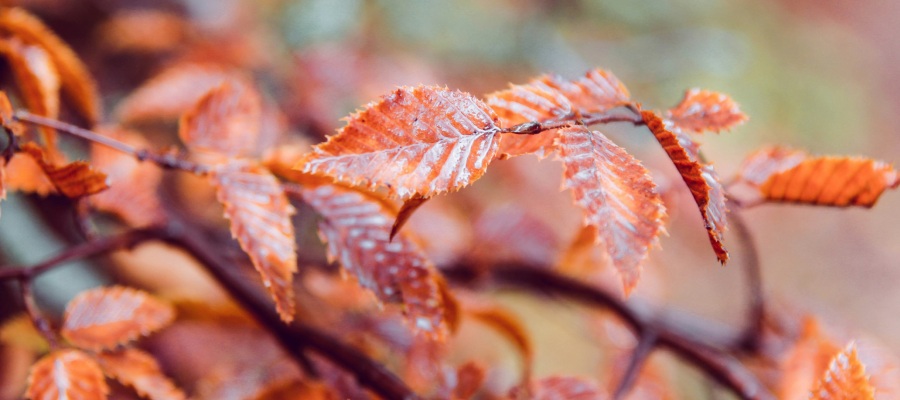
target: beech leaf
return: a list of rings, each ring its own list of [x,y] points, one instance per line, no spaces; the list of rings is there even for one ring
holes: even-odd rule
[[[685,94],[680,103],[668,111],[668,118],[682,129],[690,130],[695,132],[712,131],[718,132],[726,130],[745,122],[748,118],[731,98],[721,93],[697,89],[689,89]]]
[[[182,117],[178,135],[191,151],[202,151],[234,157],[251,155],[256,151],[261,125],[261,111],[262,103],[260,95],[253,87],[234,80],[228,80],[211,90],[198,101],[193,108]]]
[[[98,364],[86,354],[78,350],[66,349],[55,351],[45,356],[32,366],[28,379],[26,398],[33,400],[51,400],[68,399],[91,400],[105,400],[109,391],[102,372]]]
[[[61,334],[70,342],[80,347],[95,350],[112,348],[161,329],[170,324],[175,317],[174,308],[143,291],[119,286],[114,286],[95,289],[83,292],[68,303],[64,316]]]
[[[661,118],[651,111],[641,111],[642,118],[648,127],[674,164],[690,191],[702,215],[710,242],[719,261],[724,265],[728,260],[728,253],[723,244],[724,232],[726,228],[726,219],[727,207],[725,203],[724,190],[716,173],[712,166],[703,164],[699,158],[699,146],[670,121]]]
[[[230,220],[232,237],[237,239],[241,247],[249,256],[263,283],[272,296],[280,317],[286,322],[292,321],[295,311],[293,283],[293,275],[297,270],[295,234],[291,219],[295,211],[289,202],[278,180],[266,169],[250,162],[234,162],[218,166],[211,174],[212,183],[216,188],[218,201],[224,205],[226,218]]]
[[[119,119],[124,123],[146,122],[152,120],[175,120],[195,104],[211,90],[219,86],[233,75],[224,68],[212,65],[194,64],[180,64],[167,69],[142,85],[121,102],[116,111]]]
[[[604,246],[613,265],[622,277],[625,292],[629,293],[636,285],[640,277],[641,267],[649,252],[650,247],[658,241],[658,237],[664,230],[665,209],[660,196],[655,190],[655,185],[641,163],[598,131],[589,131],[584,125],[561,129],[559,133],[560,152],[565,167],[563,179],[565,187],[571,190],[576,204],[583,209],[584,224],[595,227],[597,234],[593,241]]]
[[[0,39],[0,53],[7,61],[14,76],[23,101],[28,110],[37,115],[53,119],[58,117],[59,109],[60,77],[49,55],[41,47],[25,44],[19,39],[14,37],[7,39]],[[52,128],[40,127],[45,145],[54,152],[56,148],[56,132]]]
[[[166,219],[157,192],[157,188],[162,179],[162,170],[153,163],[137,161],[134,157],[102,145],[95,144],[91,145],[91,161],[94,167],[107,173],[111,188],[90,197],[91,204],[97,209],[115,214],[130,225],[135,227],[152,225]],[[99,130],[104,136],[111,137],[138,148],[149,148],[149,142],[136,132],[119,129],[104,128]]]
[[[322,185],[318,187],[304,190],[303,194],[304,200],[320,213],[324,219],[319,225],[320,235],[327,244],[329,260],[338,263],[357,278],[360,285],[372,291],[378,299],[384,302],[402,304],[404,313],[417,329],[440,337],[446,326],[446,320],[438,273],[416,243],[402,231],[391,241],[390,232],[395,214],[383,204],[358,191],[333,185]]]
[[[45,196],[56,192],[54,185],[43,171],[41,167],[36,160],[26,153],[15,153],[3,169],[4,173],[3,180],[3,187],[11,190],[37,194],[41,196]]]
[[[32,143],[25,143],[20,150],[31,157],[40,167],[46,176],[57,190],[67,197],[74,199],[98,193],[108,188],[107,176],[91,167],[91,165],[83,161],[78,161],[60,166],[48,161],[43,149]]]
[[[416,196],[404,202],[397,214],[397,216],[392,226],[390,234],[391,241],[394,237],[405,224],[416,210],[429,200],[429,198]]]
[[[123,384],[134,388],[137,393],[143,397],[153,400],[182,400],[186,398],[185,394],[164,374],[156,360],[150,354],[135,348],[128,348],[115,352],[108,352],[100,353],[96,357],[103,371],[109,376]]]
[[[852,342],[832,358],[827,369],[811,392],[810,400],[874,400],[875,389],[869,381],[869,377],[866,373],[865,367],[858,357],[856,345]]]
[[[295,167],[309,173],[330,177],[336,181],[352,185],[363,185],[371,190],[379,186],[388,187],[392,194],[405,200],[417,196],[429,197],[438,194],[457,190],[472,183],[483,175],[497,151],[498,134],[497,117],[489,107],[469,94],[434,86],[419,86],[414,88],[402,87],[350,117],[346,126],[324,143],[317,145],[312,153],[306,154]]]

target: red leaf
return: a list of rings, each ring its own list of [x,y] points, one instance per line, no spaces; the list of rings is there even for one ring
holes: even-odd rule
[[[131,156],[99,144],[93,144],[91,148],[91,161],[95,168],[106,172],[110,182],[109,189],[90,197],[91,204],[97,209],[115,214],[134,227],[152,225],[166,219],[156,192],[162,178],[162,170],[153,163],[137,161]],[[132,145],[136,148],[149,148],[149,143],[137,132],[118,129],[100,129],[100,133]]]
[[[680,103],[668,111],[668,119],[681,128],[697,132],[708,131],[720,132],[731,128],[745,122],[748,118],[731,98],[721,93],[697,89],[689,89],[685,94]]]
[[[305,200],[325,218],[320,224],[320,234],[327,243],[329,260],[337,262],[356,277],[360,285],[373,291],[377,298],[384,302],[403,304],[404,312],[416,328],[427,333],[441,336],[446,325],[443,299],[438,282],[439,276],[416,243],[403,232],[390,241],[390,232],[395,214],[383,204],[357,191],[333,185],[324,185],[311,189],[305,190],[303,194]]]
[[[83,292],[68,303],[63,320],[61,334],[70,342],[80,347],[90,349],[108,349],[123,344],[161,329],[171,323],[175,315],[172,307],[147,293],[129,288],[116,286],[95,289]]]
[[[533,382],[530,391],[530,400],[606,400],[608,397],[596,383],[583,378],[552,376]],[[523,398],[517,395],[521,388],[514,391],[510,396],[511,399]]]
[[[259,94],[254,88],[236,80],[228,80],[219,86],[211,90],[199,100],[195,106],[182,117],[179,132],[182,141],[193,151],[204,151],[233,157],[238,156],[248,156],[256,152],[261,126],[261,99]]]
[[[19,91],[26,106],[32,113],[49,118],[57,119],[59,112],[60,77],[50,57],[41,47],[25,44],[16,37],[6,39],[0,39],[0,55],[6,58],[15,78]],[[42,126],[41,131],[45,145],[54,152],[56,148],[56,131]]]
[[[572,190],[575,203],[582,208],[584,215],[584,224],[596,227],[598,235],[594,239],[595,243],[603,243],[613,265],[620,273],[626,293],[630,292],[639,280],[642,263],[649,253],[650,246],[657,242],[659,235],[664,232],[665,209],[647,170],[637,160],[597,131],[592,132],[582,125],[559,130],[559,146],[564,165],[564,187]]]
[[[186,398],[185,394],[163,373],[158,363],[150,354],[138,349],[130,348],[110,353],[101,353],[97,355],[97,360],[105,373],[123,384],[134,388],[139,395],[154,400],[182,400]]]
[[[293,275],[297,270],[297,262],[295,236],[291,218],[295,211],[289,202],[279,182],[269,171],[257,165],[247,162],[233,162],[218,167],[211,174],[212,181],[217,190],[218,201],[225,206],[225,215],[231,222],[231,232],[249,256],[254,266],[261,276],[263,283],[272,295],[279,314],[286,323],[293,319],[295,309],[293,283]]]
[[[810,395],[810,400],[874,400],[875,389],[870,383],[863,364],[858,356],[855,344],[851,342],[845,349],[833,357],[825,374],[820,379]]]
[[[406,87],[400,88],[350,117],[346,126],[324,143],[315,147],[314,152],[304,156],[296,168],[352,185],[363,185],[371,190],[380,185],[389,187],[392,193],[406,200],[417,195],[425,197],[459,189],[470,184],[482,176],[496,153],[499,128],[496,124],[497,116],[485,104],[468,94],[443,88],[419,86],[415,88]]]
[[[182,64],[167,69],[138,88],[122,101],[116,111],[119,120],[125,123],[130,123],[154,120],[169,120],[176,119],[196,103],[211,90],[219,86],[233,75],[223,68],[210,65]]]
[[[96,362],[84,353],[78,350],[67,349],[55,351],[42,358],[32,367],[28,380],[28,386],[26,397],[33,400],[51,400],[68,399],[91,400],[105,400],[109,391],[102,372]]]
[[[46,176],[60,193],[70,198],[74,199],[98,193],[108,188],[107,175],[94,169],[86,162],[78,161],[59,166],[48,161],[43,149],[32,143],[27,143],[21,147],[21,151],[31,157],[40,167]]]
[[[722,242],[726,224],[726,211],[724,191],[717,175],[711,165],[703,165],[699,159],[699,146],[669,121],[662,119],[651,111],[641,111],[642,118],[675,165],[691,193],[702,215],[709,238],[718,260],[724,265],[728,259],[728,254]]]

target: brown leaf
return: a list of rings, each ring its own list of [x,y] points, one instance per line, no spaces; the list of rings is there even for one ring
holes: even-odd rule
[[[46,196],[57,191],[53,184],[43,171],[40,165],[29,155],[25,153],[15,153],[4,169],[3,183],[4,189],[8,188],[11,190],[37,194],[41,196]]]
[[[149,354],[141,350],[133,348],[128,348],[115,352],[106,352],[98,354],[96,358],[105,373],[123,384],[134,388],[137,393],[143,397],[153,400],[182,400],[186,398],[185,394],[164,374],[156,360]]]
[[[68,303],[64,316],[61,334],[70,342],[80,347],[90,349],[110,349],[161,329],[171,323],[175,316],[173,307],[153,297],[148,293],[126,287],[114,286],[95,289],[83,292]]]
[[[531,374],[534,362],[534,352],[531,340],[521,320],[514,314],[503,308],[496,305],[486,304],[469,304],[464,308],[467,315],[481,322],[491,328],[503,336],[513,344],[519,352],[522,358],[522,382],[528,382],[531,378]]]
[[[54,351],[41,359],[32,367],[28,380],[28,388],[25,396],[32,400],[57,400],[61,399],[98,400],[105,400],[109,391],[102,372],[100,368],[94,360],[84,353],[78,350],[67,349]]]
[[[390,234],[391,241],[394,237],[417,209],[431,198],[416,196],[405,201],[397,213],[397,216],[392,226]]]
[[[438,281],[439,276],[418,245],[404,232],[400,232],[394,240],[390,240],[390,230],[396,214],[382,203],[354,190],[332,185],[324,185],[304,191],[303,198],[325,218],[319,225],[320,235],[327,243],[329,259],[338,263],[357,278],[360,285],[372,291],[382,302],[402,304],[404,313],[416,328],[430,334],[441,336],[446,328],[444,306]]]
[[[224,205],[225,215],[231,222],[231,233],[248,255],[274,300],[279,314],[286,323],[293,319],[295,309],[293,283],[293,275],[297,270],[297,263],[295,235],[291,217],[296,211],[289,202],[279,182],[270,172],[259,166],[248,162],[234,162],[217,167],[210,176],[216,189],[219,202]]]
[[[60,166],[48,161],[43,149],[32,143],[27,143],[21,147],[21,151],[31,157],[40,167],[46,176],[57,190],[67,197],[74,199],[98,193],[108,188],[107,175],[94,169],[87,163],[81,160]]]
[[[27,44],[33,44],[41,47],[48,54],[61,78],[62,88],[69,98],[77,112],[92,124],[99,120],[101,111],[96,85],[85,66],[68,45],[52,32],[38,19],[23,9],[16,8],[0,9],[0,32],[7,33],[20,39]]]
[[[731,98],[721,93],[697,89],[691,89],[686,91],[683,98],[679,104],[668,111],[668,119],[681,128],[695,132],[712,131],[718,132],[732,128],[746,121],[748,118]]]
[[[704,165],[699,158],[699,146],[682,132],[670,121],[662,119],[651,111],[641,111],[642,118],[674,164],[690,190],[703,218],[710,242],[719,261],[724,265],[728,260],[728,253],[722,242],[726,225],[726,217],[727,209],[725,202],[724,190],[716,173],[711,165]]]
[[[609,396],[603,392],[601,388],[594,382],[583,378],[552,376],[533,382],[530,389],[530,400],[606,400]],[[510,398],[514,399],[523,398],[518,395],[523,389],[519,388],[511,393]]]
[[[475,361],[469,361],[457,368],[456,386],[454,388],[454,399],[471,399],[480,390],[484,383],[487,374],[485,366]]]
[[[106,172],[110,183],[109,189],[90,197],[90,202],[96,209],[114,214],[133,227],[150,226],[165,219],[161,204],[156,192],[162,178],[162,170],[153,163],[138,161],[132,156],[99,144],[91,144],[91,162],[96,169]],[[149,143],[137,132],[113,128],[104,128],[97,131],[105,136],[111,137],[138,148],[149,148]]]
[[[810,400],[874,400],[875,389],[869,381],[869,377],[866,373],[865,367],[858,357],[856,345],[852,341],[846,348],[834,356],[830,362],[828,368],[813,389],[810,396]]]
[[[598,235],[594,238],[594,242],[603,244],[613,265],[620,273],[626,294],[630,292],[639,280],[642,264],[649,252],[650,247],[658,241],[658,236],[665,231],[663,226],[665,211],[662,201],[648,172],[641,163],[598,131],[589,131],[585,126],[576,126],[559,130],[559,147],[564,166],[563,186],[571,190],[576,204],[582,208],[584,215],[584,224],[596,227]]]
[[[872,207],[884,191],[900,186],[900,176],[892,166],[881,161],[864,158],[827,156],[811,157],[801,152],[778,148],[762,150],[750,156],[741,168],[740,176],[745,181],[758,189],[760,194],[766,201],[783,202],[842,207],[855,206]]]
[[[0,39],[0,53],[7,61],[14,76],[23,101],[28,110],[37,115],[54,119],[58,118],[59,110],[60,77],[49,55],[41,47],[25,44],[16,37],[6,39]],[[52,128],[40,127],[45,145],[56,152],[56,132]],[[4,117],[4,121],[9,119]]]
[[[468,94],[439,87],[402,87],[350,117],[348,124],[326,142],[315,147],[314,152],[304,156],[296,168],[352,185],[363,185],[370,189],[380,186],[388,187],[392,194],[405,200],[417,196],[430,197],[436,194],[457,190],[472,183],[483,175],[497,151],[498,132],[497,117],[485,104]]]
[[[227,80],[206,94],[181,118],[179,136],[190,150],[207,152],[234,157],[239,156],[248,156],[255,153],[261,126],[261,99],[259,94],[253,87],[236,80]]]
[[[233,75],[224,68],[212,65],[190,64],[181,64],[167,69],[132,92],[127,98],[122,101],[116,111],[119,120],[125,123],[143,122],[155,120],[172,120],[176,119],[193,106],[205,95],[211,90],[219,86]]]

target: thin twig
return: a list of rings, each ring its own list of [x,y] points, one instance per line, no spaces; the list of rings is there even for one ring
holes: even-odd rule
[[[636,125],[641,125],[645,123],[638,112],[636,115],[630,115],[614,114],[615,109],[610,110],[602,113],[574,113],[561,117],[540,121],[532,121],[523,123],[499,130],[502,133],[507,133],[527,135],[536,135],[550,130],[562,128],[577,124],[586,126],[619,122],[627,122]]]
[[[37,305],[34,296],[32,284],[33,280],[29,277],[24,277],[19,279],[21,295],[26,313],[34,326],[41,335],[48,343],[51,348],[54,349],[59,347],[59,340],[49,321],[44,316]]]
[[[657,339],[657,335],[653,330],[648,329],[640,336],[638,342],[633,350],[626,369],[614,393],[614,399],[618,400],[624,398],[631,389],[636,381],[640,373],[642,367],[645,363],[655,346]]]
[[[729,214],[731,225],[737,237],[738,242],[743,246],[743,261],[742,266],[746,276],[749,300],[749,308],[746,325],[737,345],[742,349],[748,352],[754,352],[759,348],[765,316],[765,302],[758,248],[746,222],[741,213],[740,208],[734,208]]]

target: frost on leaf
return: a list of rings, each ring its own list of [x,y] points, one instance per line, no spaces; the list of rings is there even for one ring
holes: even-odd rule
[[[712,166],[701,162],[699,158],[699,145],[691,139],[670,121],[662,119],[651,111],[642,111],[641,114],[644,121],[676,167],[682,178],[687,185],[702,215],[709,238],[718,260],[724,265],[728,259],[728,254],[722,242],[726,225],[726,218],[727,208],[725,202],[724,190],[716,173]]]
[[[319,212],[324,218],[320,225],[320,236],[326,241],[329,260],[338,262],[344,269],[356,277],[360,285],[371,290],[382,302],[402,304],[405,315],[418,330],[440,336],[445,327],[444,303],[438,281],[439,276],[418,245],[403,231],[390,241],[390,231],[396,214],[382,203],[354,190],[332,185],[322,185],[304,191],[303,196],[306,202]]]
[[[209,65],[191,64],[183,64],[169,68],[147,82],[134,91],[121,103],[116,112],[121,121],[130,123],[154,120],[172,120],[177,118],[201,99],[206,93],[222,84],[232,75],[223,68]]]
[[[604,246],[613,265],[621,275],[626,293],[630,292],[639,280],[642,263],[649,253],[650,246],[657,242],[658,236],[664,231],[663,224],[665,213],[662,201],[648,172],[637,160],[597,131],[590,132],[584,125],[561,129],[559,135],[560,152],[565,169],[563,179],[565,188],[572,190],[575,203],[582,208],[584,215],[584,224],[596,227],[597,236],[594,241]]]
[[[59,166],[48,160],[43,149],[32,143],[27,143],[21,147],[21,151],[31,157],[40,167],[43,172],[57,190],[67,197],[74,199],[98,193],[108,188],[107,176],[91,167],[87,162],[79,161]]]
[[[712,131],[718,132],[726,130],[745,122],[748,118],[731,98],[721,93],[697,89],[686,90],[684,97],[678,105],[668,111],[668,119],[681,128],[695,132]]]
[[[827,369],[811,392],[810,400],[874,400],[875,389],[870,382],[864,366],[858,356],[855,344],[851,342],[848,346],[832,358]]]
[[[260,95],[253,87],[234,80],[227,80],[203,96],[182,118],[179,131],[180,139],[193,151],[201,151],[230,156],[248,156],[255,152],[259,138],[261,125],[262,103]]]
[[[84,353],[78,350],[58,350],[47,355],[32,366],[28,379],[27,398],[33,400],[51,400],[68,399],[91,400],[105,400],[109,391],[102,372],[100,368],[94,360]]]
[[[66,93],[76,111],[92,124],[100,118],[99,96],[97,90],[96,85],[85,66],[71,48],[52,32],[39,20],[34,16],[19,8],[0,9],[0,33],[16,37],[22,40],[26,44],[39,46],[46,52],[59,74],[63,91]]]
[[[596,383],[584,378],[555,376],[552,376],[532,382],[530,389],[530,396],[526,398],[533,400],[607,400],[609,397]],[[514,399],[525,398],[521,396],[522,387],[514,389],[509,398]]]
[[[161,221],[165,218],[156,189],[162,178],[162,170],[153,163],[137,161],[131,156],[98,144],[92,144],[91,149],[91,161],[94,167],[107,173],[111,188],[90,197],[91,204],[97,209],[117,215],[130,225],[135,227],[152,225]],[[138,148],[148,148],[149,144],[140,134],[128,130],[106,128],[99,131],[105,136],[116,139]]]
[[[164,328],[174,319],[174,308],[142,291],[124,287],[107,287],[87,291],[77,296],[68,303],[64,316],[61,334],[70,342],[82,348],[95,349],[109,349]]]
[[[182,400],[186,398],[185,394],[164,374],[156,360],[149,354],[141,350],[133,348],[128,348],[117,351],[101,353],[96,356],[97,360],[105,373],[126,386],[133,387],[136,392],[143,397],[153,400]]]
[[[370,189],[380,186],[388,187],[394,195],[406,200],[417,195],[427,197],[459,189],[470,184],[482,176],[497,151],[498,134],[497,117],[489,107],[469,94],[444,88],[419,86],[414,88],[402,87],[350,117],[346,126],[324,143],[317,145],[313,152],[304,156],[295,168],[352,185],[364,185]]]
[[[774,202],[784,202],[841,207],[855,206],[872,207],[884,191],[900,186],[900,176],[892,166],[883,162],[866,158],[825,156],[811,157],[800,151],[776,148],[762,150],[749,156],[740,169],[740,178],[757,189],[764,200]]]
[[[280,184],[274,176],[264,168],[248,162],[233,162],[220,166],[212,172],[211,179],[216,188],[218,201],[225,206],[225,215],[230,221],[232,236],[237,239],[241,247],[249,256],[256,270],[260,273],[263,283],[272,296],[279,314],[284,321],[289,322],[293,319],[295,309],[293,283],[293,275],[297,270],[297,263],[295,235],[291,217],[296,211],[290,204]]]
[[[8,39],[0,39],[0,53],[6,60],[15,78],[22,100],[29,111],[37,115],[49,118],[56,119],[59,113],[59,103],[60,81],[59,76],[53,63],[48,54],[41,48],[37,46],[27,45],[17,38],[13,37]],[[56,145],[56,131],[42,126],[40,130],[46,145],[55,151]]]

